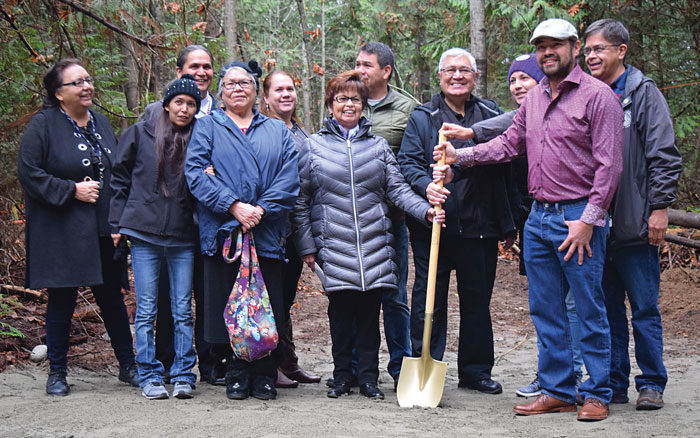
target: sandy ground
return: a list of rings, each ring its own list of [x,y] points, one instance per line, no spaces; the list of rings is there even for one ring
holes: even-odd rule
[[[514,395],[514,389],[531,381],[536,364],[536,343],[527,317],[525,284],[513,263],[500,263],[495,295],[508,294],[495,301],[493,307],[496,357],[500,359],[493,371],[493,377],[504,385],[504,394],[488,395],[457,388],[456,364],[456,342],[457,314],[453,315],[445,361],[449,362],[447,379],[441,406],[435,409],[403,409],[398,406],[389,376],[383,368],[379,384],[387,396],[385,401],[371,401],[356,393],[337,400],[327,399],[325,384],[303,385],[296,389],[280,389],[277,401],[261,401],[251,398],[244,401],[231,401],[225,398],[224,388],[204,384],[198,385],[194,400],[147,401],[139,391],[118,381],[114,364],[96,373],[80,367],[80,358],[72,360],[68,378],[72,391],[69,397],[49,397],[44,392],[47,364],[12,366],[0,375],[0,436],[71,436],[84,437],[119,436],[362,436],[465,436],[469,435],[490,436],[698,436],[700,428],[700,363],[698,359],[698,340],[693,337],[674,336],[666,339],[666,360],[670,379],[665,396],[666,407],[660,411],[643,412],[634,410],[635,390],[629,392],[632,403],[612,406],[610,416],[605,422],[579,423],[574,413],[519,417],[512,413],[512,406],[525,400]],[[306,274],[299,305],[294,309],[295,331],[302,366],[327,378],[333,373],[325,312],[326,298],[318,293],[316,280]],[[503,321],[498,311],[503,304],[522,313]],[[385,367],[388,357],[383,343],[380,364]]]

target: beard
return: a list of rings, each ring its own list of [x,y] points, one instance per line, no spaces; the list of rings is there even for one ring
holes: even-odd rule
[[[575,65],[574,49],[571,47],[569,61],[567,64],[562,63],[562,59],[557,55],[553,55],[542,59],[543,62],[538,64],[540,68],[550,80],[555,79],[559,79],[560,80],[566,77],[573,69]],[[554,59],[559,62],[557,63],[559,64],[546,66],[543,61]]]

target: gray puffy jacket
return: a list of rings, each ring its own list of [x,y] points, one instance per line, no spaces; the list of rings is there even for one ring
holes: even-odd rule
[[[356,290],[365,291],[380,288],[397,289],[397,270],[393,257],[391,222],[388,216],[387,200],[427,225],[425,218],[430,206],[422,197],[414,193],[405,182],[393,153],[385,140],[370,133],[371,123],[362,116],[357,134],[349,140],[345,138],[336,122],[328,118],[321,130],[305,141],[299,156],[299,169],[301,189],[292,217],[295,241],[300,255],[316,254],[316,260],[323,272],[321,276],[326,293],[342,290]]]

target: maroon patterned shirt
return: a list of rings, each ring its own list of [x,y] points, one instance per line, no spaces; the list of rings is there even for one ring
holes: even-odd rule
[[[457,163],[464,166],[472,166],[476,164],[488,164],[512,160],[526,150],[528,159],[528,181],[529,191],[536,200],[544,202],[558,202],[587,198],[588,202],[580,219],[585,223],[601,226],[605,225],[606,212],[614,195],[622,169],[623,135],[623,113],[620,103],[608,85],[587,74],[577,65],[558,86],[559,95],[552,101],[549,79],[545,77],[540,84],[530,91],[514,119],[511,127],[502,135],[488,142],[472,148],[457,149]]]

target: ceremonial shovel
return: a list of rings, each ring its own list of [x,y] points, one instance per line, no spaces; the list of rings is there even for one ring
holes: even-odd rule
[[[430,344],[434,306],[434,302],[441,224],[434,221],[432,225],[432,231],[425,307],[424,328],[422,342],[422,353],[420,358],[404,357],[397,387],[397,397],[400,407],[437,407],[442,397],[447,367],[447,362],[437,361],[430,356]],[[439,143],[447,141],[445,137],[440,131],[439,136]],[[444,148],[442,157],[439,161],[438,165],[444,165],[445,161]],[[441,205],[436,205],[434,210],[441,211]],[[443,184],[442,180],[437,183],[442,189]]]

